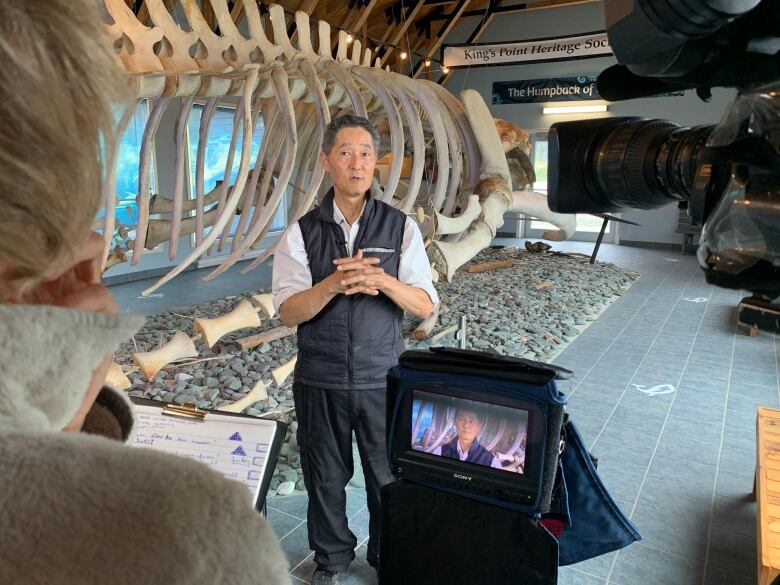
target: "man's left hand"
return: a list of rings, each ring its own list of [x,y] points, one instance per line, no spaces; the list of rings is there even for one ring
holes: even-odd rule
[[[395,278],[385,272],[380,268],[366,268],[361,274],[354,276],[343,281],[347,289],[344,295],[351,295],[359,293],[375,296],[388,287],[398,281]]]

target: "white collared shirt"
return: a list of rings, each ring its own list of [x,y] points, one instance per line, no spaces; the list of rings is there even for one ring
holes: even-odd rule
[[[297,221],[283,233],[277,245],[274,257],[272,288],[274,299],[274,306],[277,312],[283,303],[292,295],[312,287],[311,271],[300,226]],[[430,265],[419,228],[408,216],[405,223],[397,278],[400,283],[425,290],[434,305],[440,301],[432,282]],[[334,219],[344,232],[349,253],[353,256],[353,250],[365,206],[365,202],[357,221],[350,225],[334,200],[333,209]],[[371,257],[371,252],[367,251],[364,256]]]

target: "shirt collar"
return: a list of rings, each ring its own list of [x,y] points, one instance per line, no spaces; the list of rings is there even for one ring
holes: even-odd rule
[[[338,225],[343,219],[343,215],[341,215],[341,219],[336,219],[335,214],[337,207],[334,202],[334,194],[332,186],[326,194],[322,201],[319,212],[319,217],[324,221]],[[358,224],[364,215],[370,218],[374,204],[374,200],[369,189],[366,193],[366,197],[364,201],[364,205]]]
[[[350,225],[334,200],[333,205],[333,218],[337,224],[341,225],[342,224],[347,225],[345,226],[350,227]],[[366,206],[366,199],[364,199],[363,205],[356,221],[355,220],[355,224],[359,224]]]

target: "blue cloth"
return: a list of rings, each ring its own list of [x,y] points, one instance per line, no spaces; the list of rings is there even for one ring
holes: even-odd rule
[[[565,493],[563,497],[567,505],[563,506],[568,509],[569,525],[565,527],[559,541],[559,564],[563,566],[579,562],[623,548],[636,541],[641,540],[641,535],[633,524],[621,511],[610,496],[600,479],[580,435],[572,421],[565,423],[566,446],[561,457],[561,465],[564,475]]]

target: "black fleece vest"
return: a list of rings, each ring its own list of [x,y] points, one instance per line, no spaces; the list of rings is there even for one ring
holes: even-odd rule
[[[295,381],[327,389],[373,389],[386,387],[386,375],[389,369],[398,364],[398,358],[404,349],[401,330],[403,312],[385,294],[374,296],[359,294],[349,296],[340,294],[335,297],[312,319],[298,326],[298,358],[295,369]],[[376,257],[380,259],[379,268],[397,278],[406,217],[402,212],[368,195],[354,246],[354,253],[363,248],[365,257]],[[331,188],[321,205],[303,216],[299,221],[311,272],[313,286],[327,277],[334,271],[333,259],[349,256],[344,233],[333,217],[333,192]]]
[[[470,447],[465,461],[489,467],[493,460],[493,455],[475,440]],[[443,445],[441,451],[442,455],[449,458],[460,459],[457,449],[457,445],[458,437],[456,437],[450,442]]]

